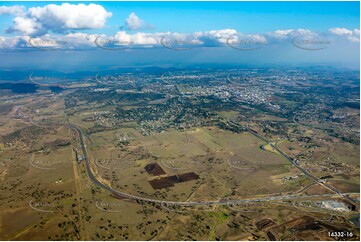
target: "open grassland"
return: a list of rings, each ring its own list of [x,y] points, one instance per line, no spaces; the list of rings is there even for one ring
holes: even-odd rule
[[[330,216],[329,211],[316,211],[295,206],[292,201],[272,202],[254,202],[241,205],[210,205],[187,207],[165,207],[159,204],[131,201],[115,196],[95,185],[89,179],[83,161],[76,161],[76,154],[82,156],[78,135],[60,122],[64,116],[63,101],[54,98],[36,99],[25,99],[11,107],[1,107],[0,124],[0,210],[0,239],[5,240],[267,240],[275,239],[290,240],[329,240],[328,231],[351,231],[355,234],[352,240],[359,240],[359,231],[346,220],[355,216],[358,212],[347,212]],[[90,110],[75,116],[70,115],[69,120],[82,128],[87,151],[96,175],[113,188],[130,194],[170,201],[209,201],[232,199],[259,198],[278,195],[297,194],[327,194],[331,192],[303,175],[279,154],[261,149],[266,143],[248,132],[237,134],[214,127],[199,127],[180,132],[174,130],[143,137],[135,123],[125,123],[118,127],[100,129],[88,135],[87,131],[96,124],[92,121],[83,121],[94,113]],[[353,167],[352,171],[340,171],[325,180],[345,192],[358,192],[359,177],[355,174],[359,171],[357,147],[338,140],[329,140],[327,136],[319,136],[321,131],[304,129],[302,135],[311,138],[312,143],[307,143],[307,139],[299,139],[293,135],[289,140],[275,144],[283,151],[291,156],[306,155],[298,159],[317,176],[327,176],[332,172],[315,169],[324,161],[345,164],[341,167]],[[148,181],[191,172],[196,173],[200,178],[178,183],[168,188],[154,189]],[[144,167],[152,163],[157,163],[166,174],[155,175],[147,172]],[[22,104],[25,117],[16,118],[14,106]],[[59,120],[58,125],[48,125],[50,120]],[[35,126],[29,122],[28,117],[34,117]],[[314,160],[318,165],[312,166]],[[312,149],[309,155],[304,154]]]
[[[138,131],[130,129],[117,130],[112,133],[129,133],[133,138],[128,145],[120,147],[113,146],[115,138],[109,130],[92,135],[93,143],[91,147],[91,153],[97,163],[97,170],[102,177],[110,182],[113,187],[131,194],[160,199],[183,201],[187,199],[191,201],[204,200],[215,200],[230,196],[239,197],[243,196],[273,194],[298,190],[300,186],[307,185],[309,181],[302,177],[295,178],[292,183],[281,178],[298,175],[298,171],[293,168],[290,163],[279,154],[265,150],[260,147],[266,143],[249,133],[236,134],[213,127],[206,128],[195,128],[185,132],[172,131],[148,136],[140,136]],[[159,178],[147,173],[144,168],[149,163],[158,163],[167,174],[159,176],[175,175],[187,172],[194,172],[200,176],[199,180],[181,183],[167,189],[153,190],[148,181]]]

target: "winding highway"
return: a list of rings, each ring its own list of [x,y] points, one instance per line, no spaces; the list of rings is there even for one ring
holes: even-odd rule
[[[143,202],[156,203],[162,205],[169,205],[190,206],[213,205],[235,205],[244,203],[257,202],[265,202],[286,200],[293,199],[305,198],[318,197],[329,197],[334,195],[332,194],[310,195],[296,195],[274,196],[263,197],[259,198],[241,199],[232,200],[228,199],[223,199],[212,201],[183,201],[185,202],[177,201],[166,201],[162,200],[143,197],[138,196],[129,194],[116,190],[109,186],[99,181],[93,173],[90,167],[90,162],[87,153],[86,147],[84,142],[82,130],[74,124],[69,124],[69,128],[74,129],[78,133],[79,139],[84,157],[86,167],[88,175],[91,181],[96,185],[109,192],[121,197],[136,201]],[[293,164],[307,175],[316,180],[320,183],[318,177],[317,178],[294,163],[292,159],[291,159],[271,144],[271,145]],[[337,195],[341,195],[349,200],[352,199],[348,195],[344,194],[333,188],[332,191],[336,191]],[[270,144],[270,142],[256,133],[250,129],[250,132],[266,142]],[[321,183],[323,186],[328,184]],[[351,201],[355,203],[353,199]]]

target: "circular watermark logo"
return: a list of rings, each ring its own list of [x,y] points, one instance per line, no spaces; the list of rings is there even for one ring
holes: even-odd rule
[[[34,116],[36,117],[29,117],[29,121],[32,125],[45,128],[48,128],[61,125],[65,125],[67,124],[67,120],[63,117],[40,117]]]
[[[231,211],[238,212],[256,212],[258,211],[254,210],[254,206],[251,210],[250,207],[252,206],[248,203],[242,203],[229,201],[227,202],[227,206]]]
[[[33,160],[31,156],[30,156],[28,161],[29,165],[37,169],[43,170],[47,170],[47,171],[51,170],[55,170],[62,166],[63,165],[69,163],[71,163],[71,161],[63,161],[45,160],[41,160],[35,159]]]
[[[101,85],[108,86],[115,86],[120,83],[126,81],[131,80],[131,77],[125,75],[119,74],[108,75],[102,76],[97,73],[94,78],[95,82]]]
[[[252,120],[248,120],[244,115],[237,114],[231,114],[226,117],[226,122],[232,126],[234,126],[243,129],[247,130],[249,128],[249,124],[251,121]]]
[[[96,200],[95,203],[96,208],[104,212],[115,213],[121,213],[126,211],[130,206],[134,206],[134,203],[130,200],[129,199],[117,200],[113,199],[115,200],[111,201]]]
[[[261,209],[269,208],[273,210],[275,206],[280,206],[285,203],[283,202],[270,202],[263,199],[256,200],[258,199],[251,201],[236,201],[228,200],[226,204],[228,208],[232,211],[237,212],[243,212],[241,213],[248,212],[257,212]]]
[[[167,71],[169,72],[162,73],[161,77],[160,75],[160,80],[166,83],[166,84],[170,84],[168,82],[173,80],[175,77],[175,75],[171,72]]]
[[[239,83],[240,81],[240,79],[241,77],[237,75],[231,74],[227,74],[226,79],[227,82],[230,83]]]
[[[164,201],[161,202],[161,207],[170,212],[174,212],[182,214],[188,212],[186,211],[190,211],[186,208],[190,207],[185,204],[183,205],[176,202]]]
[[[29,81],[37,85],[42,86],[47,86],[57,84],[65,81],[68,79],[64,77],[50,76],[45,76],[37,75],[33,73],[31,73],[28,77]]]
[[[194,48],[201,47],[202,43],[202,42],[197,39],[187,39],[181,38],[174,36],[165,36],[160,39],[160,44],[164,47],[172,50],[176,50],[178,51],[194,49]]]
[[[292,44],[296,47],[305,50],[321,50],[326,48],[331,45],[331,42],[330,41],[326,39],[322,39],[315,37],[308,37],[300,36],[292,39]]]
[[[133,41],[123,40],[119,40],[115,39],[112,37],[99,36],[95,39],[94,43],[100,48],[106,50],[122,50],[131,48],[135,44]]]
[[[256,50],[261,48],[267,44],[267,41],[254,39],[252,38],[240,36],[231,36],[227,38],[226,43],[229,47],[239,50]]]
[[[125,169],[133,167],[137,165],[136,161],[132,160],[105,159],[94,159],[96,165],[101,168],[107,170],[111,170],[113,171]]]
[[[172,201],[162,201],[161,203],[161,207],[171,212],[182,213],[187,213],[193,211],[210,211],[214,210],[214,206],[218,205],[217,204],[217,201],[213,201],[206,199],[199,199],[199,198],[195,201],[186,201],[182,202]]]
[[[30,208],[38,212],[49,213],[54,213],[59,206],[60,204],[57,202],[52,202],[40,201],[35,199],[31,199],[28,204]]]
[[[218,79],[214,74],[210,73],[208,73],[190,72],[186,74],[178,71],[174,72],[167,71],[167,72],[162,73],[162,74],[159,78],[162,82],[169,85],[180,84],[180,85],[187,84],[193,84],[193,83],[202,81],[203,82],[210,82],[217,81]],[[180,92],[187,92],[188,88],[181,88],[185,90],[180,90]],[[200,91],[193,87],[194,88],[189,88],[189,90]]]
[[[47,51],[58,50],[68,43],[67,41],[61,40],[52,39],[51,37],[47,36],[45,37],[30,38],[28,41],[29,45],[33,47],[38,49]]]
[[[244,159],[240,159],[240,158],[236,156],[232,156],[227,160],[227,164],[232,168],[240,170],[254,170],[258,168],[258,166],[263,165],[266,163],[263,161],[252,161]]]
[[[192,169],[195,163],[194,161],[182,161],[178,159],[162,159],[160,163],[165,167],[172,170],[187,170]]]
[[[94,80],[98,83],[103,84],[101,81],[101,76],[100,78],[99,73],[97,73],[94,78]]]

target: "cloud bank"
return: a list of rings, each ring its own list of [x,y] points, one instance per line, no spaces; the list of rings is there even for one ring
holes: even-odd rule
[[[91,4],[87,5],[83,4],[74,4],[64,3],[60,5],[50,4],[43,7],[33,7],[28,9],[27,11],[19,6],[9,7],[4,7],[0,9],[3,13],[21,15],[15,17],[13,20],[13,26],[7,30],[8,34],[14,32],[30,36],[38,36],[46,34],[50,32],[57,33],[64,33],[70,30],[99,29],[104,27],[107,19],[112,16],[112,13],[106,11],[101,5],[95,4]]]
[[[349,40],[353,42],[360,42],[360,30],[358,29],[351,30],[344,28],[332,28],[328,30],[335,35],[345,37]]]
[[[335,42],[341,41],[345,42],[356,43],[360,43],[360,31],[357,29],[351,30],[344,28],[331,28],[327,33],[319,33],[306,29],[298,29],[278,30],[266,33],[248,34],[239,32],[233,29],[214,30],[189,33],[165,32],[157,32],[153,33],[139,32],[131,34],[121,30],[112,36],[82,33],[81,32],[64,34],[60,35],[44,34],[40,36],[32,36],[31,34],[13,37],[0,37],[0,48],[22,48],[33,47],[29,41],[30,39],[37,40],[38,45],[55,45],[61,48],[68,49],[100,47],[98,46],[105,43],[115,45],[129,45],[129,47],[162,47],[164,43],[181,45],[187,43],[192,44],[196,47],[215,47],[226,46],[230,40],[243,41],[243,43],[249,42],[273,44],[283,44],[291,41],[296,37],[320,39]],[[80,29],[94,27],[98,27],[104,23],[96,20],[92,23],[85,23],[74,18],[68,22],[64,22],[63,26],[69,26],[73,29],[80,28]],[[38,29],[37,23],[22,19],[22,17],[17,17],[14,19],[21,18],[23,22],[21,27],[22,33],[28,33],[30,29]],[[40,10],[39,16],[44,16]],[[61,30],[65,28],[65,27],[59,29]]]
[[[109,36],[102,34],[92,34],[84,33],[84,30],[91,30],[98,29],[101,33],[101,29],[105,27],[107,19],[111,17],[112,13],[107,11],[104,7],[98,4],[76,4],[64,3],[59,5],[54,4],[50,4],[40,7],[32,7],[28,9],[20,5],[0,7],[0,15],[14,15],[13,21],[13,25],[6,30],[6,33],[17,34],[17,36],[0,36],[0,49],[16,49],[27,48],[36,46],[41,47],[50,47],[62,49],[78,49],[102,47],[103,45],[111,48],[124,47],[151,48],[172,46],[181,47],[218,47],[230,45],[230,42],[238,44],[261,44],[279,45],[292,42],[294,38],[306,38],[323,41],[327,40],[334,43],[339,42],[356,43],[360,42],[360,29],[349,29],[341,27],[330,28],[327,32],[320,33],[307,29],[280,29],[265,33],[243,33],[233,29],[225,29],[193,32],[189,33],[167,32],[144,32],[144,30],[154,28],[132,12],[126,18],[121,31]]]

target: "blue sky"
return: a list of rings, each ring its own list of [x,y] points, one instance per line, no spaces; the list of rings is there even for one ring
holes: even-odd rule
[[[86,64],[92,66],[97,60],[112,66],[111,60],[107,59],[110,55],[115,64],[134,65],[141,63],[145,65],[153,65],[188,63],[240,63],[316,63],[358,66],[360,57],[359,49],[360,37],[360,2],[352,2],[68,2],[14,2],[0,2],[0,52],[7,57],[7,64],[0,60],[0,66],[39,65],[46,59],[53,67],[60,63],[69,62],[73,66]],[[178,43],[183,42],[201,48],[180,53],[174,50],[174,40]],[[106,52],[106,48],[97,48],[112,41],[112,48],[125,45],[131,48],[114,52]],[[295,46],[294,39],[300,42],[311,39],[323,43],[311,46]],[[251,51],[244,51],[244,40],[252,41]],[[54,48],[58,51],[48,51],[44,53],[39,43],[45,43],[45,48]],[[236,47],[228,45],[230,40],[235,41]],[[164,45],[164,39],[173,46]]]
[[[121,7],[115,8],[116,3],[108,3],[102,4],[116,15],[122,16],[121,19],[126,17],[129,12],[134,11],[145,20],[155,25],[157,31],[176,31],[183,32],[204,31],[212,29],[218,29],[233,28],[243,32],[264,32],[278,29],[299,28],[306,28],[323,31],[326,29],[336,26],[341,25],[347,28],[359,28],[359,2],[328,2],[324,3],[314,2],[210,2],[193,2],[149,3],[137,2],[121,4]],[[119,24],[115,18],[109,21],[109,26]]]
[[[140,18],[154,26],[149,32],[161,31],[184,32],[205,31],[215,29],[224,29],[231,28],[236,29],[242,32],[254,33],[271,31],[279,29],[300,28],[305,28],[317,31],[324,31],[333,27],[340,26],[350,29],[359,28],[359,20],[360,16],[359,9],[360,2],[355,1],[353,2],[92,2],[102,5],[107,11],[112,12],[113,16],[109,18],[104,29],[91,31],[87,30],[86,32],[94,32],[108,34],[112,34],[118,31],[118,26],[123,25],[125,20],[131,12],[135,12]],[[23,5],[27,8],[62,2],[3,2],[0,4],[4,6],[19,5]],[[11,16],[0,16],[0,22],[3,33],[6,27],[11,26]],[[74,4],[81,2],[70,2]],[[83,2],[86,4],[90,2]]]

